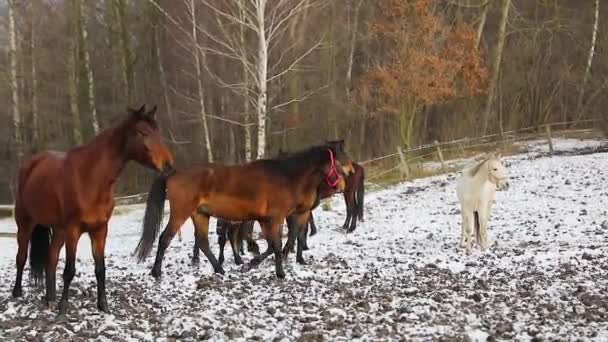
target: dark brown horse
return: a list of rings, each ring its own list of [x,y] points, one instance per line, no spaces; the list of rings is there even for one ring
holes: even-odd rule
[[[254,221],[247,221],[235,223],[221,219],[217,219],[216,232],[218,236],[218,242],[220,251],[218,261],[222,265],[224,261],[224,250],[226,242],[229,241],[231,246],[236,264],[240,265],[244,263],[239,255],[244,254],[243,246],[243,242],[247,242],[247,250],[256,256],[260,254],[258,245],[253,236]],[[195,242],[193,254],[195,257],[193,260],[198,257],[199,248]]]
[[[17,297],[22,296],[22,275],[30,243],[30,259],[31,275],[36,284],[40,284],[46,274],[46,304],[52,307],[56,299],[56,268],[60,251],[65,242],[66,248],[66,261],[63,277],[64,283],[62,296],[59,305],[59,313],[64,314],[67,310],[70,284],[74,276],[77,245],[81,235],[86,232],[91,239],[98,293],[97,303],[99,310],[108,312],[105,288],[105,273],[104,252],[107,233],[107,224],[114,207],[114,186],[119,175],[128,161],[132,160],[155,170],[168,173],[173,169],[173,156],[162,141],[154,116],[156,106],[148,113],[143,105],[138,111],[130,109],[127,117],[116,125],[102,132],[87,144],[71,149],[66,152],[44,152],[36,154],[24,162],[19,170],[15,212],[17,227],[18,250],[16,259],[17,273],[12,296]]]
[[[350,173],[352,168],[351,161],[345,152],[343,141],[334,141],[291,154],[284,158],[258,160],[243,165],[229,166],[214,164],[193,167],[178,171],[170,177],[159,177],[152,186],[147,204],[141,240],[136,250],[140,262],[150,253],[159,230],[162,219],[164,200],[168,193],[170,205],[170,219],[160,238],[155,263],[151,273],[155,277],[160,277],[164,254],[171,241],[188,217],[192,219],[196,230],[199,246],[217,273],[225,272],[209,248],[208,235],[208,225],[210,216],[232,221],[257,220],[262,228],[262,232],[268,243],[268,247],[266,251],[252,260],[245,269],[256,266],[275,251],[275,270],[277,277],[281,278],[285,276],[282,265],[280,227],[286,217],[291,216],[300,224],[307,222],[310,209],[314,206],[320,184],[326,182],[332,187],[344,189],[344,179],[342,175]]]
[[[365,173],[362,166],[354,162],[352,171],[345,179],[346,184],[343,192],[347,211],[347,216],[343,228],[349,232],[353,232],[356,228],[356,222],[357,218],[363,222],[364,188]],[[288,227],[290,234],[283,251],[283,259],[287,258],[289,253],[294,251],[296,239],[299,245],[303,245],[297,256],[296,259],[301,265],[305,263],[301,252],[308,249],[307,238],[310,226],[310,236],[316,235],[317,230],[311,209],[309,221],[304,225],[299,227],[288,219]],[[312,208],[314,210],[318,205],[321,199],[329,198],[335,194],[337,190],[328,187],[323,183],[318,191],[319,200],[316,205]],[[286,155],[281,150],[280,155]]]

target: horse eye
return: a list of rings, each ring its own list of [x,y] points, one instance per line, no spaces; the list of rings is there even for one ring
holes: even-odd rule
[[[493,171],[497,171],[499,169],[495,168],[494,167]]]

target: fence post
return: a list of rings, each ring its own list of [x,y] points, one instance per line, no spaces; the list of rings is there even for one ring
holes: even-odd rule
[[[552,156],[554,152],[554,151],[551,134],[551,127],[548,123],[547,125],[545,125],[546,132],[548,145],[549,147],[549,152]]]
[[[436,140],[435,139],[434,143],[436,147],[437,153],[441,163],[442,171],[444,172],[448,171],[447,170],[442,152],[440,146],[439,142]]]
[[[399,165],[400,175],[401,179],[409,179],[409,169],[405,155],[401,148],[398,145],[397,150],[400,160],[400,167]]]

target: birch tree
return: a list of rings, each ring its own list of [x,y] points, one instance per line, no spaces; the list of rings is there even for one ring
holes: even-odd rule
[[[96,106],[95,97],[95,82],[92,69],[88,44],[88,17],[83,7],[87,4],[78,2],[77,7],[77,14],[79,25],[79,35],[81,43],[81,48],[83,56],[84,67],[87,83],[87,96],[91,119],[92,130],[94,135],[99,134],[99,123]]]
[[[483,119],[482,134],[486,135],[488,128],[494,99],[498,81],[500,68],[506,33],[506,29],[509,13],[509,9],[511,4],[511,0],[503,0],[501,10],[501,14],[496,45],[492,62],[491,76],[486,101]]]
[[[594,21],[593,26],[590,46],[584,74],[578,98],[576,110],[578,120],[584,115],[583,102],[584,97],[586,82],[587,84],[590,74],[590,72],[594,56],[597,37],[598,26],[599,22],[599,0],[594,0]]]
[[[18,159],[21,159],[22,155],[22,120],[19,105],[19,94],[17,72],[18,67],[17,44],[18,34],[16,26],[16,0],[8,0],[8,7],[9,33],[9,62],[10,66],[9,79],[9,84],[11,93],[12,107],[12,120],[14,132],[14,136],[13,137]]]
[[[68,91],[69,105],[72,122],[72,133],[73,143],[79,145],[83,143],[81,120],[78,102],[78,74],[77,57],[78,53],[77,24],[75,12],[76,0],[69,0],[66,4],[66,10],[68,49],[67,53],[68,55],[67,67],[68,77]]]
[[[268,84],[290,75],[305,58],[320,45],[320,40],[315,41],[293,57],[288,57],[297,47],[293,45],[285,47],[277,44],[283,39],[291,21],[295,19],[302,11],[315,6],[319,6],[321,2],[306,0],[276,0],[270,8],[268,0],[254,0],[250,1],[234,0],[227,0],[220,6],[208,0],[200,0],[217,16],[221,34],[217,34],[204,27],[200,27],[201,31],[210,39],[211,45],[200,47],[215,55],[227,58],[238,62],[246,71],[247,76],[238,82],[231,83],[209,70],[222,85],[233,90],[242,95],[246,95],[255,108],[257,129],[257,140],[256,159],[263,158],[266,152],[267,136],[266,128],[267,124],[267,115],[269,111],[276,110],[296,101],[301,101],[311,94],[310,92],[283,102],[269,104]],[[254,44],[241,44],[241,37],[249,34],[254,37]],[[235,24],[238,28],[237,33],[227,28]]]

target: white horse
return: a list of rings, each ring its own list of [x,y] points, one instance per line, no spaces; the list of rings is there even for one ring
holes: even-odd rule
[[[488,247],[487,227],[492,205],[495,199],[495,193],[497,189],[500,190],[507,189],[509,186],[506,167],[500,161],[501,154],[495,156],[493,153],[474,166],[463,170],[456,187],[457,195],[461,205],[462,225],[461,246],[465,247],[468,252],[470,249],[474,230],[476,237],[476,243],[485,251]]]

